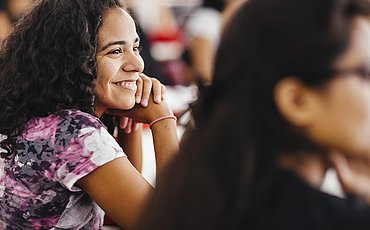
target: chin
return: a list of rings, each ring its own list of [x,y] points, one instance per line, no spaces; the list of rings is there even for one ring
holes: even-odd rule
[[[129,100],[131,101],[127,101],[119,106],[118,107],[119,109],[126,110],[132,109],[135,105],[135,103],[136,105],[135,100]]]

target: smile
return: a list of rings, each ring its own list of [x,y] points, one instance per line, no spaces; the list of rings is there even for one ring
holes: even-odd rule
[[[123,81],[114,83],[116,85],[120,87],[125,89],[130,90],[136,91],[137,89],[136,81]]]

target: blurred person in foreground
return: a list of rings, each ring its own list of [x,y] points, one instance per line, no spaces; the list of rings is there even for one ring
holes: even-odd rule
[[[369,0],[250,0],[242,5],[225,30],[217,55],[213,83],[207,91],[201,93],[194,111],[196,127],[182,144],[181,151],[158,181],[156,189],[141,222],[140,230],[199,229],[264,229],[285,230],[370,229],[370,11]],[[341,198],[319,191],[326,171],[329,167],[334,167],[347,197]]]
[[[6,136],[1,142],[0,179],[0,229],[102,229],[104,211],[122,228],[131,229],[147,199],[147,195],[153,188],[128,160],[125,153],[99,120],[103,113],[110,111],[116,115],[129,117],[135,121],[149,124],[153,134],[157,171],[161,170],[169,159],[174,155],[178,148],[175,118],[164,98],[164,86],[157,80],[143,75],[144,64],[140,54],[140,42],[134,22],[121,1],[117,0],[41,0],[30,12],[20,19],[5,42],[0,52],[0,133]]]

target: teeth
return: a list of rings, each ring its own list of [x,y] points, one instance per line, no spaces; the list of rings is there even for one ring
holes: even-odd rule
[[[124,88],[132,90],[136,90],[137,86],[136,87],[136,82],[134,81],[123,81],[116,84]]]

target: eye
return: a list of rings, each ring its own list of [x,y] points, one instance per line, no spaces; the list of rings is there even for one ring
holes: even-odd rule
[[[365,65],[367,66],[364,66],[359,69],[359,73],[362,77],[366,79],[370,79],[370,65]]]
[[[142,50],[142,46],[138,45],[137,45],[133,47],[133,51],[136,53],[140,53]]]
[[[117,48],[115,49],[110,51],[106,54],[110,54],[117,55],[122,53],[122,52],[121,48]]]
[[[362,65],[355,68],[350,68],[344,69],[334,70],[334,74],[343,75],[356,75],[361,78],[370,80],[370,61],[369,63],[365,63]]]

